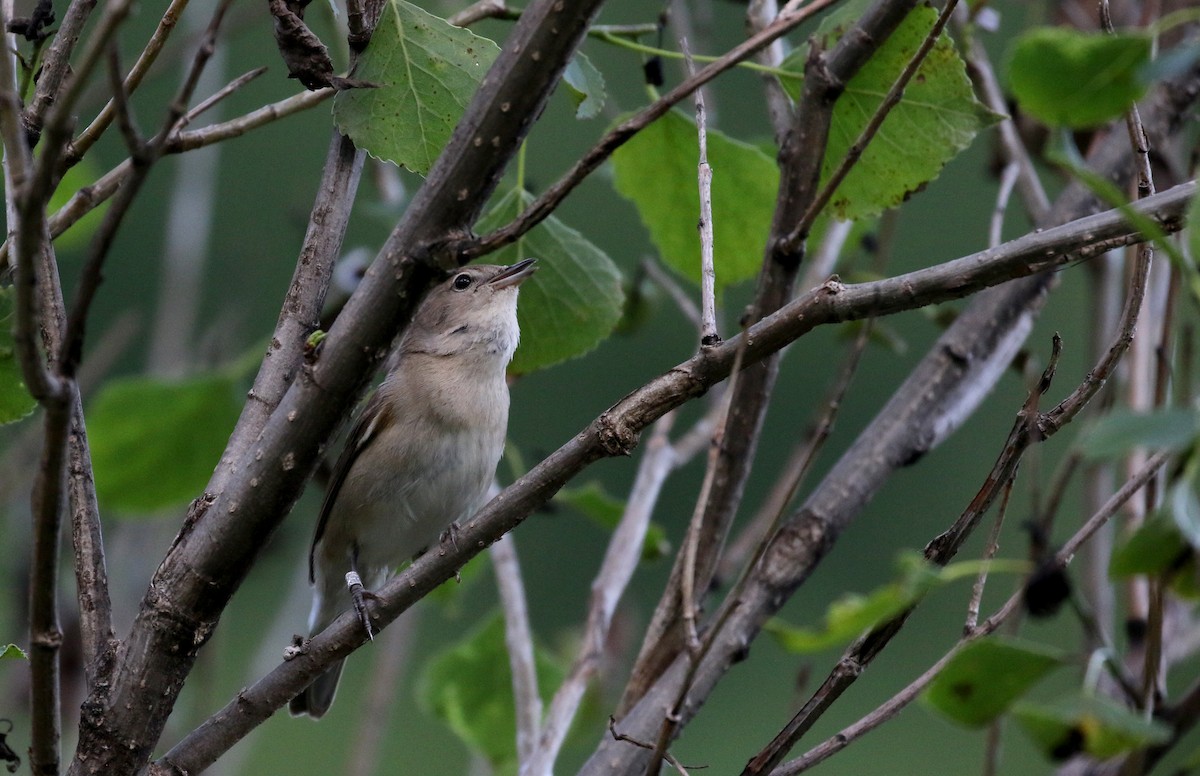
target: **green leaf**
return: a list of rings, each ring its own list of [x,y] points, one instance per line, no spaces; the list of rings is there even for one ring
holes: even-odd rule
[[[1188,545],[1173,518],[1165,512],[1157,512],[1144,522],[1115,549],[1111,556],[1108,571],[1110,577],[1117,579],[1144,574],[1157,574],[1166,572],[1175,566],[1189,549]]]
[[[218,461],[241,409],[234,378],[221,374],[210,374],[177,381],[140,377],[109,382],[91,404],[87,416],[98,497],[114,509],[136,512],[148,512],[183,503],[201,492]]]
[[[685,277],[699,283],[700,261],[698,172],[698,141],[695,123],[679,111],[672,110],[633,137],[612,155],[616,190],[635,205],[664,263]],[[779,176],[775,163],[760,150],[709,128],[707,135],[709,163],[713,170],[712,193],[716,285],[720,288],[754,277],[761,263],[778,189]]]
[[[378,88],[349,89],[338,93],[334,105],[334,117],[339,129],[372,155],[426,175],[443,148],[499,50],[496,44],[401,0],[388,1],[370,45],[360,58],[355,78],[376,84]]]
[[[1101,697],[1080,696],[1048,705],[1023,702],[1013,706],[1013,714],[1025,731],[1050,759],[1063,760],[1083,750],[1097,759],[1105,759],[1143,747],[1164,743],[1171,738],[1170,729],[1160,722],[1143,718],[1140,714]]]
[[[1200,419],[1195,411],[1183,409],[1169,409],[1145,413],[1141,413],[1124,410],[1114,410],[1100,420],[1087,432],[1083,434],[1077,444],[1084,456],[1091,459],[1107,459],[1123,457],[1135,448],[1142,447],[1154,450],[1180,451],[1188,448],[1194,443],[1200,430]]]
[[[581,52],[576,52],[566,68],[562,77],[569,90],[572,101],[576,108],[576,119],[591,119],[598,115],[602,109],[606,99],[606,84],[602,75],[587,56]]]
[[[538,258],[538,270],[522,285],[518,313],[522,341],[508,370],[514,374],[525,374],[586,353],[609,335],[620,318],[624,300],[619,270],[607,255],[578,232],[551,215],[516,242],[490,256],[489,261],[508,264],[530,257]],[[495,229],[518,216],[533,198],[527,193],[511,190],[482,218],[476,228],[480,231]]]
[[[1148,83],[1141,73],[1150,60],[1152,40],[1149,34],[1131,33],[1113,34],[1091,33],[1060,27],[1029,30],[1012,43],[1007,61],[1008,83],[1021,108],[1029,114],[1050,125],[1080,128],[1101,124],[1122,114],[1145,93]]]
[[[17,358],[13,336],[15,293],[12,288],[0,288],[0,425],[17,421],[29,416],[33,412],[37,405],[24,384],[21,369]]]
[[[797,653],[815,652],[844,643],[906,611],[940,582],[939,573],[916,554],[901,556],[901,578],[879,588],[867,595],[847,594],[834,601],[826,611],[824,628],[820,630],[790,626],[777,619],[769,620],[763,627],[786,650]]]
[[[956,653],[923,693],[924,701],[949,719],[967,726],[979,727],[987,724],[1006,711],[1010,705],[1053,669],[1062,664],[1065,655],[1059,650],[1014,638],[998,636],[976,640],[969,643]]]
[[[0,660],[9,659],[28,659],[28,655],[21,648],[14,644],[10,643],[0,649]]]
[[[626,503],[608,493],[598,481],[589,481],[581,486],[561,488],[554,498],[554,502],[566,505],[578,512],[609,531],[615,530],[624,513]],[[648,527],[643,543],[641,557],[643,561],[657,560],[670,552],[671,545],[666,536],[666,531],[661,525],[652,522]]]
[[[509,659],[505,643],[505,628],[502,615],[496,614],[458,643],[432,660],[426,665],[418,684],[418,697],[424,709],[438,717],[470,748],[485,758],[497,769],[511,768],[516,762],[515,734],[515,715]],[[549,697],[549,692],[561,682],[565,672],[540,649],[535,649],[535,661],[540,691],[546,701]]]
[[[828,212],[845,221],[872,216],[903,202],[913,192],[938,176],[945,164],[970,144],[978,132],[1001,119],[978,101],[962,61],[949,37],[943,32],[911,80],[898,104],[894,106],[857,162],[835,192]],[[936,9],[924,5],[914,9],[849,83],[835,106],[821,178],[823,184],[842,161],[921,44],[939,14]],[[818,33],[829,45],[858,19],[857,8],[851,5],[822,25]],[[802,73],[808,48],[796,49],[783,63],[782,68]],[[798,79],[780,79],[786,90],[796,99],[802,86]]]

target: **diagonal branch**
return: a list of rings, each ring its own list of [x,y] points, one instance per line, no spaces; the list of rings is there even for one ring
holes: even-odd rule
[[[146,763],[201,647],[264,544],[297,498],[323,447],[439,268],[455,263],[443,247],[466,233],[497,184],[504,168],[528,132],[599,7],[601,0],[537,0],[523,13],[453,135],[356,292],[334,323],[317,363],[299,372],[257,435],[248,435],[242,421],[234,433],[245,444],[224,457],[205,497],[195,502],[174,544],[153,577],[130,632],[118,654],[112,682],[95,690],[84,705],[72,774],[129,773]]]
[[[488,504],[460,531],[457,543],[442,553],[427,553],[378,591],[372,620],[385,626],[554,495],[566,482],[596,460],[628,452],[641,431],[669,411],[701,395],[730,374],[738,351],[744,348],[746,361],[759,360],[820,325],[899,312],[954,298],[1029,272],[1043,272],[1067,264],[1081,253],[1097,253],[1084,245],[1141,239],[1115,210],[1028,235],[989,251],[886,280],[847,286],[832,282],[801,297],[740,335],[698,354],[625,397]],[[172,748],[156,766],[155,773],[197,772],[295,696],[333,661],[345,657],[366,640],[358,620],[350,613],[309,641],[302,653],[269,673]],[[965,334],[936,350],[946,364],[987,368],[993,343],[973,336],[979,320],[993,321],[1001,329],[1021,316],[1022,306],[994,304],[959,319]],[[661,710],[672,702],[687,666],[679,660],[621,726],[626,730],[633,719],[640,728],[639,740],[651,740],[661,721]],[[1167,232],[1177,231],[1196,186],[1192,182],[1131,205],[1141,212],[1155,215]],[[745,630],[733,628],[702,668],[699,694],[711,690],[716,666],[725,665],[744,643]],[[750,616],[780,590],[753,589],[744,612],[739,608],[730,621],[743,628],[739,618]],[[593,759],[596,774],[613,772],[607,763],[626,757],[606,744]],[[922,450],[909,447],[878,463],[887,469],[920,456]],[[792,544],[776,547],[774,554],[797,560],[803,555]],[[846,509],[855,511],[870,494],[858,491]],[[785,533],[795,541],[797,528],[794,523]],[[933,444],[937,437],[925,434],[924,443]],[[766,568],[778,563],[777,557],[765,560]]]

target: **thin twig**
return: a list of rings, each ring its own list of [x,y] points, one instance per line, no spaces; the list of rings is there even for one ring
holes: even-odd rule
[[[774,129],[776,142],[780,144],[791,122],[792,112],[791,100],[783,89],[779,79],[765,74],[761,78],[771,124]],[[751,35],[756,34],[769,25],[779,14],[778,3],[774,0],[752,0],[747,5],[746,18],[747,30]],[[777,39],[755,55],[759,64],[772,68],[779,68],[786,56],[786,42],[782,39]]]
[[[989,229],[988,244],[990,248],[999,245],[1002,239],[1004,221],[1008,208],[1008,203],[1014,188],[1020,176],[1020,165],[1015,162],[1010,162],[1003,168]]]
[[[469,6],[450,16],[447,20],[450,24],[460,27],[469,27],[479,21],[490,18],[503,18],[510,12],[503,0],[478,0]]]
[[[707,151],[707,122],[703,87],[697,87],[694,93],[698,139],[698,183],[700,212],[698,226],[700,238],[701,314],[700,341],[702,346],[714,345],[719,339],[716,320],[715,297],[714,234],[712,204],[712,169],[708,162]],[[686,39],[680,38],[680,47],[684,54],[689,78],[695,78],[695,66]]]
[[[179,153],[200,148],[241,136],[254,129],[312,107],[332,97],[336,90],[329,88],[315,91],[306,91],[230,120],[195,130],[175,132],[165,145],[164,153]],[[50,236],[56,238],[94,209],[113,196],[132,174],[132,160],[126,159],[90,185],[79,190],[55,213],[47,220]],[[0,267],[9,259],[10,246],[6,242],[0,249]]]
[[[156,60],[171,33],[177,24],[189,0],[171,0],[170,4],[163,13],[154,32],[123,82],[124,94],[131,94],[139,87],[146,73]],[[69,143],[62,160],[63,169],[74,165],[80,160],[111,124],[116,115],[116,104],[114,100],[110,100],[88,127]]]
[[[1000,535],[1015,481],[1016,470],[1004,485],[1003,495],[990,531],[982,558],[985,562],[993,559],[998,551]],[[972,593],[969,600],[966,620],[964,626],[964,633],[971,633],[977,626],[980,607],[988,575],[988,567],[986,563],[981,567],[972,588]]]
[[[592,678],[598,672],[604,653],[604,646],[616,608],[637,567],[654,508],[666,478],[681,462],[676,450],[670,443],[669,433],[676,415],[669,413],[655,423],[645,446],[622,518],[610,539],[605,556],[593,582],[585,629],[580,641],[579,652],[565,678],[551,701],[534,757],[520,769],[522,776],[551,776],[558,755]]]
[[[622,399],[484,508],[461,531],[459,545],[443,554],[428,553],[380,589],[374,613],[381,625],[390,622],[490,542],[514,527],[572,477],[597,460],[629,450],[646,426],[728,376],[738,351],[745,347],[747,360],[757,360],[825,323],[888,314],[971,293],[976,287],[1058,267],[1090,252],[1080,246],[1142,238],[1116,210],[1078,219],[1063,226],[1036,231],[988,252],[885,280],[855,285],[829,285],[801,296],[744,332],[674,367]],[[169,768],[201,769],[295,696],[335,659],[342,657],[367,640],[358,621],[347,615],[310,641],[308,651],[272,671],[239,695],[176,745],[155,766],[154,773]],[[1196,185],[1189,182],[1130,206],[1137,212],[1155,214],[1167,233],[1177,231]],[[326,397],[329,387],[306,388]],[[655,726],[661,722],[661,705],[655,710]],[[305,430],[300,424],[294,424],[295,434]],[[263,465],[277,465],[274,458]]]
[[[172,133],[177,136],[183,128],[190,124],[194,119],[215,106],[232,94],[268,71],[266,65],[253,69],[239,76],[211,95],[200,102],[188,111],[180,120]]]
[[[617,731],[615,718],[610,716],[609,721],[609,732],[615,740],[631,744],[639,748],[647,750],[655,750],[654,745],[638,740]],[[672,755],[668,752],[662,752],[653,760],[655,772],[659,771],[659,760],[665,760],[682,776],[689,776],[686,768]]]
[[[772,772],[797,742],[861,674],[904,626],[915,606],[874,628],[851,645],[818,688],[772,740],[753,757],[742,772],[743,776],[760,776]],[[1028,394],[999,457],[976,495],[950,528],[931,541],[925,549],[925,560],[943,567],[952,559],[1000,492],[1011,483],[1021,459],[1035,436],[1030,432],[1036,428],[1038,400],[1049,389],[1061,352],[1061,340],[1055,335],[1053,343],[1052,355],[1039,383]]]
[[[1018,591],[1000,608],[950,650],[929,669],[893,697],[859,720],[810,750],[800,757],[790,761],[771,771],[770,776],[794,776],[827,759],[875,728],[894,717],[922,691],[963,646],[972,641],[992,633],[1022,605],[1022,591]],[[1170,453],[1158,453],[1073,535],[1055,556],[1054,561],[1058,567],[1065,568],[1082,545],[1155,475],[1158,470],[1170,457]]]
[[[529,620],[527,601],[514,537],[508,534],[489,548],[505,623],[505,638],[511,672],[516,718],[516,746],[519,764],[523,766],[531,761],[539,740],[542,714],[542,703],[538,685],[533,632]]]
[[[998,128],[1002,150],[1006,163],[1016,163],[1019,169],[1017,182],[1026,210],[1034,222],[1044,225],[1051,208],[1049,199],[1037,175],[1036,169],[1013,120],[1009,118],[1000,123]],[[969,72],[983,101],[990,110],[1000,115],[1006,115],[1008,110],[1003,91],[992,67],[985,49],[968,28],[961,14],[954,17],[957,37],[965,42],[965,52]]]

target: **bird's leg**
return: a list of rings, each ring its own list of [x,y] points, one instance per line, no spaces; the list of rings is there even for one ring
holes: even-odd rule
[[[373,630],[365,600],[377,598],[374,593],[365,589],[357,569],[358,549],[355,545],[351,558],[351,569],[345,576],[346,582],[350,592],[355,610],[369,638],[373,641]]]
[[[457,542],[457,538],[460,530],[457,521],[452,521],[446,529],[439,535],[439,544],[441,547],[441,555],[445,554],[444,546],[448,543],[456,550],[458,549]]]

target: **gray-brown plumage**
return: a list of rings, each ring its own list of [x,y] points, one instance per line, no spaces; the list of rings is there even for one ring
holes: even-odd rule
[[[309,571],[315,589],[309,634],[318,634],[353,603],[369,635],[371,627],[359,588],[347,591],[347,572],[354,571],[366,588],[375,589],[394,569],[429,547],[451,524],[468,518],[482,505],[504,448],[509,402],[505,371],[519,340],[516,312],[518,286],[534,272],[533,259],[507,267],[479,265],[464,268],[427,293],[398,348],[395,364],[359,417],[330,482],[310,552]],[[331,705],[343,664],[339,661],[290,703],[291,714],[321,718]]]

